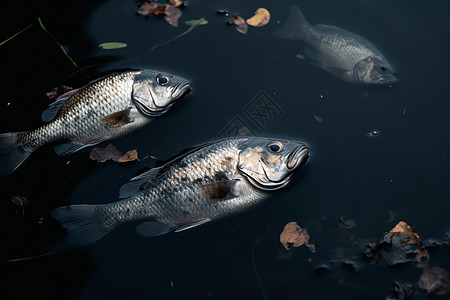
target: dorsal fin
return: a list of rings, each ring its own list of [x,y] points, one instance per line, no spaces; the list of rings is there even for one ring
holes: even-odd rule
[[[61,108],[68,99],[72,97],[75,93],[79,91],[79,89],[75,89],[70,91],[69,91],[58,97],[55,101],[51,103],[47,109],[42,112],[41,116],[41,120],[45,122],[49,122],[53,120],[57,115]]]
[[[123,199],[126,198],[133,196],[141,192],[145,189],[146,185],[149,181],[151,181],[159,174],[160,170],[160,168],[153,168],[137,176],[132,178],[129,182],[121,186],[120,190],[119,191],[119,197]]]

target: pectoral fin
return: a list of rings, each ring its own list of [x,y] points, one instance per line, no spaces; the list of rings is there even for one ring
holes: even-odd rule
[[[132,118],[130,116],[131,108],[129,108],[124,110],[116,112],[107,116],[102,119],[102,122],[115,127],[119,127],[127,124],[133,122]]]
[[[199,188],[205,197],[213,201],[223,201],[232,199],[240,196],[235,188],[236,184],[240,179],[232,179],[234,180],[229,180],[217,181],[202,185]]]

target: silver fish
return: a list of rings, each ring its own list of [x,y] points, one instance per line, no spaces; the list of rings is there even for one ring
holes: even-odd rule
[[[67,229],[69,241],[75,244],[88,244],[96,241],[121,224],[133,221],[142,222],[136,227],[138,234],[145,237],[162,235],[172,231],[179,232],[247,209],[259,203],[271,193],[284,187],[290,182],[292,177],[307,161],[309,154],[307,146],[301,142],[277,140],[267,138],[250,137],[223,140],[198,146],[176,157],[164,165],[150,170],[132,179],[120,188],[120,200],[109,204],[97,205],[73,205],[57,208],[51,214]]]
[[[55,141],[64,140],[69,142],[55,148],[55,152],[60,155],[65,155],[73,153],[85,147],[97,144],[103,141],[121,136],[148,123],[154,118],[163,114],[167,111],[190,90],[190,84],[184,79],[156,71],[148,70],[136,70],[116,73],[99,79],[81,88],[69,92],[61,96],[44,111],[41,117],[43,121],[48,123],[34,130],[0,134],[0,175],[6,175],[12,172],[23,163],[33,151],[44,145]]]
[[[276,32],[275,36],[282,38],[302,41],[306,44],[305,55],[316,65],[332,74],[336,77],[347,82],[360,85],[380,85],[393,86],[397,81],[393,69],[387,60],[379,50],[370,42],[366,39],[356,34],[335,26],[320,24],[313,26],[309,24],[298,7],[292,4],[288,19],[281,29]]]

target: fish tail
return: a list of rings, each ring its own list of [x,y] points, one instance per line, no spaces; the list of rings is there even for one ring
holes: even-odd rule
[[[0,134],[0,176],[4,176],[10,174],[15,170],[29,157],[32,152],[25,151],[19,147],[18,142],[18,135],[23,132],[13,132],[7,133]]]
[[[103,237],[110,232],[112,228],[108,228],[102,225],[98,212],[100,208],[105,205],[71,205],[54,209],[51,214],[53,218],[60,222],[63,227],[67,230],[67,237],[70,242],[77,245],[83,245],[95,242]]]
[[[274,35],[279,38],[295,40],[306,40],[308,31],[311,26],[307,21],[302,13],[298,7],[294,5],[291,5],[288,18],[284,25],[280,29],[276,31]]]

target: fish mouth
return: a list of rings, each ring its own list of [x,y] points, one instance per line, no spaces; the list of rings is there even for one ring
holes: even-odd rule
[[[391,75],[391,76],[379,79],[377,83],[380,85],[387,86],[391,86],[397,84],[398,80],[394,75]]]
[[[190,92],[191,88],[190,83],[187,81],[182,81],[174,88],[172,93],[171,96],[172,100],[178,100]]]
[[[287,158],[287,168],[293,171],[300,169],[306,162],[308,160],[309,156],[309,151],[308,147],[304,144],[301,144],[290,153]]]

